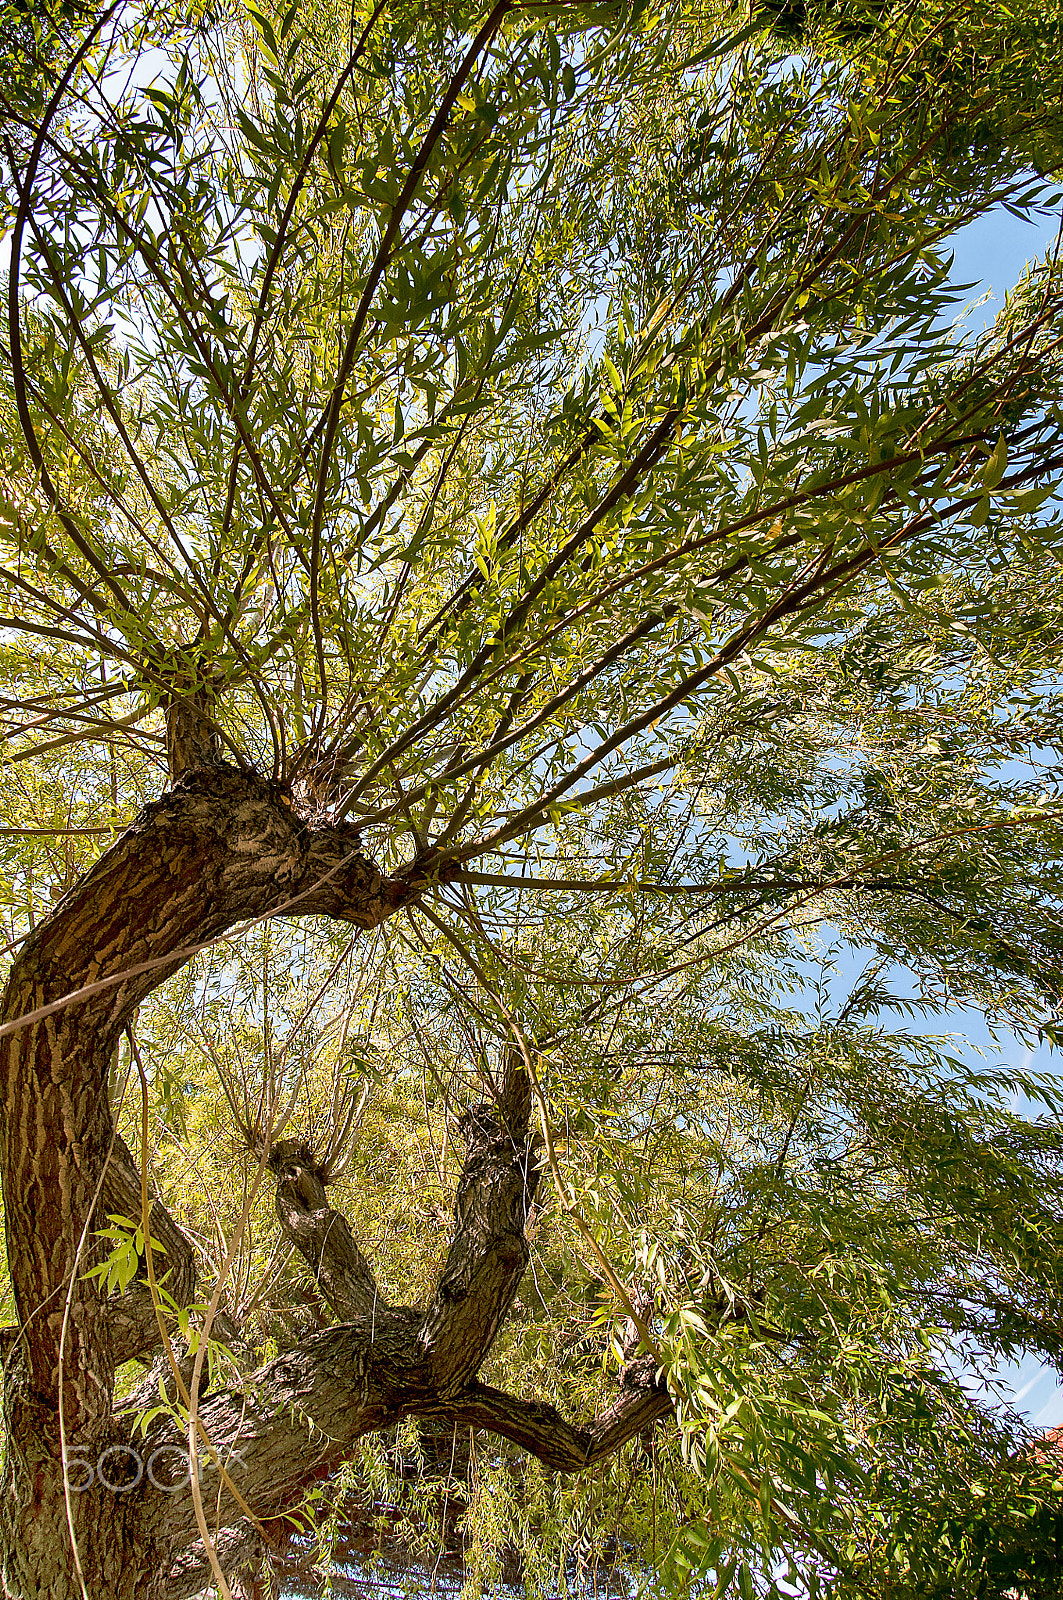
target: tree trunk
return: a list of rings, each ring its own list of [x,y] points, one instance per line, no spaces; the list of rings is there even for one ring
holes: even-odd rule
[[[5,1482],[4,1508],[0,1514],[0,1535],[3,1539],[2,1593],[23,1600],[35,1595],[40,1600],[72,1600],[86,1592],[91,1599],[133,1600],[150,1594],[159,1568],[159,1556],[144,1530],[142,1518],[124,1516],[122,1502],[110,1491],[89,1491],[87,1495],[73,1496],[72,1524],[68,1526],[61,1471],[55,1472],[52,1461],[42,1452],[37,1469],[38,1490],[23,1503],[16,1502]],[[81,1588],[73,1554],[76,1542],[86,1589]]]
[[[135,1438],[131,1413],[113,1411],[114,1368],[133,1354],[145,1359],[162,1340],[143,1284],[109,1300],[85,1273],[94,1258],[93,1232],[109,1208],[139,1214],[139,1173],[111,1123],[107,1071],[121,1031],[145,996],[203,945],[244,919],[315,913],[371,929],[421,889],[424,875],[387,881],[360,852],[355,828],[313,826],[296,815],[286,792],[251,773],[220,764],[187,773],[169,795],[150,805],[25,943],[13,966],[0,1009],[0,1144],[8,1254],[18,1319],[4,1349],[7,1443],[0,1524],[0,1580],[5,1600],[191,1596],[212,1581],[197,1529],[184,1440],[167,1419]],[[322,1172],[307,1147],[290,1141],[271,1150],[280,1225],[305,1258],[340,1322],[247,1376],[237,1388],[204,1396],[198,1412],[226,1476],[204,1449],[201,1488],[216,1547],[236,1594],[252,1595],[273,1533],[310,1484],[335,1472],[361,1436],[410,1416],[489,1429],[526,1447],[556,1471],[580,1471],[671,1408],[651,1362],[631,1365],[617,1405],[586,1430],[570,1426],[551,1408],[488,1389],[476,1380],[529,1259],[524,1227],[538,1177],[528,1142],[529,1087],[523,1068],[511,1060],[495,1103],[480,1106],[466,1119],[466,1160],[458,1188],[451,1248],[427,1309],[388,1306],[345,1221],[326,1204]],[[192,1250],[158,1199],[150,1215],[178,1296],[187,1303],[196,1287]]]
[[[0,1009],[0,1091],[4,1095],[0,1147],[8,1260],[21,1336],[7,1370],[7,1435],[0,1559],[6,1596],[80,1596],[72,1550],[62,1467],[61,1430],[75,1459],[94,1463],[107,1447],[125,1447],[129,1429],[115,1431],[112,1403],[114,1369],[151,1330],[142,1314],[111,1306],[84,1272],[94,1259],[92,1230],[105,1216],[104,1184],[120,1186],[127,1152],[113,1150],[106,1073],[120,1034],[144,996],[186,962],[192,952],[242,920],[279,913],[322,913],[372,928],[400,903],[405,887],[387,883],[359,851],[357,832],[346,826],[314,830],[295,814],[284,790],[254,775],[221,765],[187,774],[171,792],[149,806],[30,936],[13,964]],[[72,1519],[90,1595],[145,1593],[142,1564],[158,1556],[131,1506],[144,1496],[98,1488],[70,1495]],[[115,1170],[106,1177],[109,1149]]]

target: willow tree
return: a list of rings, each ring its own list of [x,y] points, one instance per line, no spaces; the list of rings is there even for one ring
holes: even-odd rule
[[[723,7],[300,5],[26,6],[3,9],[7,301],[1,526],[9,954],[2,1027],[4,1212],[15,1325],[7,1334],[2,1583],[6,1596],[234,1594],[261,1583],[288,1512],[374,1433],[404,1419],[500,1436],[556,1473],[582,1473],[673,1413],[702,1508],[671,1563],[747,1587],[757,1547],[768,1583],[784,1548],[813,1581],[866,1589],[912,1580],[916,1534],[941,1555],[943,1516],[972,1572],[960,1501],[937,1506],[941,1461],[970,1489],[943,1344],[1059,1353],[1057,1128],[1010,1114],[1011,1090],[879,1025],[888,998],[872,974],[817,1032],[768,996],[797,977],[811,924],[918,973],[926,1005],[957,999],[1017,1028],[1048,1027],[1061,982],[1055,789],[1059,528],[1050,499],[1063,459],[1059,265],[1055,251],[1027,271],[986,333],[965,334],[946,241],[994,206],[1034,215],[1060,162],[1059,13],[1043,4],[778,8],[734,18]],[[281,1126],[298,1099],[259,1009],[263,1081],[229,1097],[250,1180],[273,1187],[280,1238],[306,1261],[331,1319],[260,1363],[223,1251],[201,1285],[203,1252],[119,1129],[121,1081],[161,1082],[136,1022],[206,950],[280,917],[376,936],[406,953],[391,997],[425,1038],[437,999],[471,1052],[450,1240],[420,1306],[393,1303],[324,1186],[352,1120],[340,1094],[324,1132]],[[522,1282],[541,1165],[616,1317],[619,1376],[591,1421],[479,1377]],[[236,1368],[210,1388],[183,1340],[198,1319],[230,1342]],[[132,1359],[150,1367],[146,1391],[116,1402],[115,1373]]]

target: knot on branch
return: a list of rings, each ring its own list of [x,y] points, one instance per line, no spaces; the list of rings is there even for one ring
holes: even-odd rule
[[[302,1210],[307,1212],[319,1209],[326,1204],[324,1186],[329,1180],[328,1169],[316,1161],[311,1148],[304,1140],[282,1140],[272,1144],[267,1164],[278,1180],[278,1192],[283,1185],[287,1198]]]
[[[475,1157],[478,1149],[486,1150],[490,1146],[523,1155],[527,1149],[531,1104],[531,1085],[522,1061],[516,1053],[511,1051],[507,1055],[503,1077],[493,1100],[482,1101],[462,1114],[459,1120],[469,1158]]]
[[[667,1384],[659,1377],[656,1357],[649,1353],[644,1353],[626,1361],[620,1373],[620,1387],[622,1391],[650,1392],[667,1395]]]

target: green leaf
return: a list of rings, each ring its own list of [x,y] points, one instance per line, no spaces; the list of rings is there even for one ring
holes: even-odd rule
[[[995,489],[999,484],[1007,468],[1008,460],[1008,449],[1005,435],[1001,433],[981,475],[982,481],[986,488],[990,490]]]

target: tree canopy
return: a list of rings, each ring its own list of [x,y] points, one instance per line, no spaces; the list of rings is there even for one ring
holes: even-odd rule
[[[1059,675],[1063,636],[1063,270],[1058,243],[1028,266],[984,329],[952,272],[950,240],[982,216],[1050,217],[1063,167],[1063,14],[1042,0],[605,4],[174,0],[1,6],[6,310],[0,383],[0,898],[4,919],[2,1176],[9,1274],[2,1594],[259,1594],[285,1541],[314,1522],[326,1557],[343,1507],[388,1495],[430,1571],[463,1517],[468,1583],[554,1593],[604,1564],[667,1594],[1047,1595],[1063,1516],[1054,1461],[968,1378],[1019,1352],[1063,1356],[1060,1084],[964,1050],[953,1035],[965,1009],[1006,1039],[1054,1041],[1063,987]],[[184,1448],[200,1469],[157,1486],[135,1463]]]

